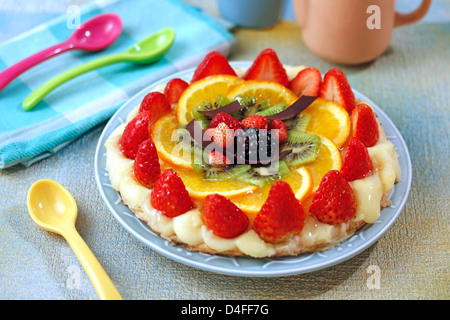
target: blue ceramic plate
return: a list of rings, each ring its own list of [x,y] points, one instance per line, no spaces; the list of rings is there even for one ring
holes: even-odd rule
[[[392,206],[382,209],[380,218],[373,224],[361,229],[346,241],[335,247],[324,252],[305,254],[294,257],[259,259],[240,257],[231,257],[193,252],[172,245],[158,236],[145,224],[138,219],[121,201],[120,195],[111,187],[106,168],[106,151],[104,144],[107,139],[114,129],[122,123],[132,109],[140,103],[146,94],[160,84],[165,83],[174,78],[190,79],[195,69],[190,69],[169,76],[147,87],[124,104],[113,116],[107,124],[99,140],[95,157],[95,176],[101,195],[110,211],[123,227],[137,239],[162,255],[187,265],[201,269],[218,273],[238,276],[259,277],[285,276],[310,272],[328,267],[342,262],[358,254],[373,244],[387,231],[397,218],[406,203],[410,189],[412,174],[410,158],[407,147],[399,131],[388,117],[378,106],[365,96],[354,90],[356,97],[369,102],[373,107],[390,141],[395,145],[402,171],[402,178],[393,188],[390,198]],[[248,67],[251,62],[233,62],[232,67]]]

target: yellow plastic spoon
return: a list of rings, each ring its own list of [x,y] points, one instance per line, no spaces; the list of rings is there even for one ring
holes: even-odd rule
[[[36,182],[30,187],[27,197],[27,204],[29,212],[33,220],[41,227],[46,230],[62,235],[69,243],[90,279],[100,299],[105,300],[120,300],[122,299],[119,293],[109,277],[87,245],[76,230],[75,223],[77,216],[77,206],[73,197],[68,190],[58,183],[52,180],[44,179]]]

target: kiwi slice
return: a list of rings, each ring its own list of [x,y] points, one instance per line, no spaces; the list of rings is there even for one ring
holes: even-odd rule
[[[209,126],[211,119],[205,115],[202,114],[197,111],[201,111],[212,110],[213,108],[210,102],[206,101],[202,101],[199,105],[194,107],[192,110],[192,114],[195,120],[197,120],[203,130],[204,130],[209,127]]]
[[[231,101],[227,98],[224,96],[219,94],[219,95],[216,96],[214,102],[214,109],[217,109],[225,106],[231,103],[233,101]]]
[[[266,166],[253,166],[246,172],[241,174],[234,179],[261,187],[267,184],[274,182],[289,174],[290,171],[286,161],[283,159],[276,162],[272,163]]]
[[[257,112],[256,115],[260,115],[265,117],[273,115],[279,113],[287,108],[288,106],[286,103],[282,102],[276,105]]]
[[[301,132],[305,132],[309,122],[312,117],[312,115],[304,113],[299,113],[298,115],[291,119],[286,120],[286,124],[288,132],[295,132],[293,131]]]
[[[298,166],[314,161],[316,159],[320,146],[321,141],[319,136],[312,134],[296,131],[295,130],[288,132],[288,138],[284,145],[283,150],[287,150],[291,149],[292,151],[285,159],[289,167]]]
[[[203,178],[204,180],[213,181],[222,181],[238,177],[251,169],[251,165],[233,165],[235,166],[219,167],[210,167],[206,169],[206,172]]]
[[[239,120],[241,120],[251,115],[253,115],[258,111],[258,107],[256,98],[253,96],[236,96],[234,100],[237,100],[242,107],[242,109],[238,111],[231,114],[231,115]]]

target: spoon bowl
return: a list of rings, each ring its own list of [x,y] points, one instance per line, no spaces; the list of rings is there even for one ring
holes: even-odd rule
[[[8,85],[13,80],[25,71],[46,60],[69,50],[75,50],[94,51],[103,50],[114,42],[120,34],[122,29],[121,19],[118,15],[110,13],[97,16],[85,22],[66,40],[36,53],[11,66],[0,72],[0,91]]]
[[[27,202],[28,210],[33,220],[41,227],[46,230],[62,235],[69,243],[90,279],[100,299],[104,300],[108,299],[121,300],[122,298],[113,283],[92,252],[78,233],[75,228],[75,223],[77,215],[77,206],[75,200],[68,190],[58,183],[52,180],[44,179],[36,182],[30,187],[27,197]]]
[[[104,14],[93,19],[88,20],[77,29],[71,36],[68,41],[72,43],[75,48],[87,51],[96,51],[103,50],[116,40],[121,33],[122,29],[122,23],[120,17],[115,14],[110,13],[108,14]]]
[[[130,62],[139,63],[150,63],[158,60],[169,50],[173,43],[175,38],[175,32],[170,27],[165,29],[161,30],[141,41],[135,44],[126,50],[124,52],[124,58]]]
[[[63,233],[62,229],[68,226],[74,225],[77,217],[77,205],[72,195],[62,186],[56,182],[51,180],[40,180],[33,184],[28,193],[28,209],[33,220],[41,227],[49,231],[61,234]]]

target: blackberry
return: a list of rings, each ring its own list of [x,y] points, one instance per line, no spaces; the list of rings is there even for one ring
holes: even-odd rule
[[[234,144],[234,152],[238,158],[244,159],[248,162],[268,162],[278,151],[278,142],[276,138],[272,138],[270,130],[260,130],[253,128],[245,128],[245,130],[239,129],[235,131]]]

